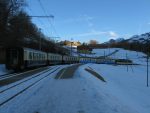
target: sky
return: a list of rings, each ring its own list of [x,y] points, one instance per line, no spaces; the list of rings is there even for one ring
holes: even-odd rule
[[[134,35],[150,32],[150,0],[25,0],[27,1],[27,5],[25,8],[29,15],[34,16],[52,15],[55,17],[53,18],[32,18],[33,23],[35,23],[41,30],[47,36],[56,40],[70,40],[84,42],[88,42],[91,40],[96,40],[100,43],[108,41],[110,39],[125,38],[129,38]]]

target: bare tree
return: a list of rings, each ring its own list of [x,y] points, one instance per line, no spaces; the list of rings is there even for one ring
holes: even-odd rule
[[[94,45],[98,44],[98,41],[94,40],[90,40],[89,43],[90,45]]]

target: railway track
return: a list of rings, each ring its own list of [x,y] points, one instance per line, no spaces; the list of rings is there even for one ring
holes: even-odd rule
[[[40,73],[35,75],[36,76],[33,76],[30,78],[20,82],[16,84],[6,88],[7,89],[4,89],[0,91],[0,95],[3,94],[11,89],[12,89],[22,84],[31,80],[40,76],[42,77],[38,78],[38,80],[37,80],[32,83],[28,85],[27,86],[16,93],[10,96],[6,99],[5,99],[1,102],[0,103],[0,107],[1,107],[18,96],[27,90],[41,81],[46,78],[50,75],[58,70],[61,66],[56,66],[58,67],[51,68]],[[42,75],[44,76],[41,76]]]
[[[8,76],[12,74],[18,74],[16,73],[15,73],[11,72],[13,73],[8,73],[1,75],[0,74],[0,79],[6,77],[4,76]]]
[[[0,76],[0,80],[2,80],[13,77],[23,74],[30,73],[28,72],[33,72],[37,70],[39,70],[44,68],[46,67],[43,67],[39,68],[31,70],[27,70],[22,72],[14,73],[15,72],[4,74]]]

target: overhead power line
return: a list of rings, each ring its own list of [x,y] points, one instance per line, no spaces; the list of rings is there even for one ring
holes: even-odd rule
[[[50,23],[51,26],[55,33],[56,33],[57,37],[59,37],[59,36],[54,26],[51,22],[50,18],[47,18],[49,23]],[[41,8],[46,16],[47,16],[47,13],[41,1],[42,0],[38,0]],[[55,16],[51,17],[54,18],[54,17]]]
[[[31,17],[42,18],[54,18],[54,16],[52,15],[48,16],[29,16],[27,17]]]

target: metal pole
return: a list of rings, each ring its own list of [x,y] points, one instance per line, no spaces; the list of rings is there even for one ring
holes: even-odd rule
[[[149,63],[148,62],[149,61],[149,56],[147,55],[147,87],[149,87],[149,84],[148,81],[149,81],[149,76],[148,75],[149,75],[148,68],[149,68]],[[147,53],[148,54],[148,53]]]
[[[149,70],[148,72],[149,64],[149,51],[148,47],[149,49],[148,42],[148,38],[147,40],[147,87],[149,87],[149,82],[148,84],[149,80]]]
[[[73,38],[71,38],[71,57],[72,55],[72,48]]]
[[[41,36],[40,34],[39,46],[39,50],[41,50]],[[39,28],[40,32],[41,34],[41,28]]]
[[[71,57],[72,55],[72,40],[71,42]]]
[[[41,37],[40,38],[40,46],[39,44],[40,47],[39,47],[41,51]]]

